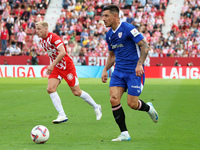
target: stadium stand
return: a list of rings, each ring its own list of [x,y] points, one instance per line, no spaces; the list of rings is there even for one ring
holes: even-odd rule
[[[34,23],[41,20],[49,22],[50,26],[50,30],[61,36],[68,47],[70,55],[74,56],[78,56],[81,49],[85,47],[84,56],[108,56],[108,51],[105,39],[105,35],[108,30],[101,19],[101,12],[104,6],[112,3],[118,5],[120,8],[120,20],[134,24],[143,35],[153,49],[149,53],[149,57],[200,57],[200,10],[200,0],[186,0],[181,2],[177,0],[170,1],[168,0],[139,0],[129,1],[119,0],[121,1],[108,0],[104,1],[100,0],[93,1],[89,0],[79,1],[74,0],[70,1],[65,0],[61,1],[51,0],[52,1],[44,0],[39,0],[35,2],[32,0],[26,0],[12,1],[2,0],[0,7],[0,15],[1,21],[0,28],[2,32],[3,26],[6,26],[10,36],[7,42],[7,47],[14,47],[21,43],[22,47],[20,55],[31,55],[32,50],[36,50],[38,55],[46,55],[46,53],[40,48],[37,37],[35,34]],[[7,54],[0,49],[1,55],[15,55],[15,53]],[[19,32],[19,28],[23,28],[23,33]],[[87,34],[83,33],[86,28]],[[2,48],[2,43],[0,43],[0,48]],[[24,35],[24,40],[19,38],[23,38]]]
[[[48,0],[36,0],[38,1],[30,0],[31,1],[25,0],[17,0],[11,1],[5,0],[1,0],[0,3],[0,10],[2,9],[2,11],[0,11],[0,16],[2,18],[0,26],[1,31],[3,26],[6,26],[9,34],[9,38],[7,40],[6,49],[4,52],[1,48],[0,53],[2,55],[10,56],[17,55],[31,55],[32,51],[35,50],[38,54],[39,55],[45,55],[45,52],[41,49],[39,45],[38,40],[34,35],[35,35],[35,22],[43,20],[50,1]],[[16,47],[17,47],[20,46],[18,50],[20,53],[16,53]],[[1,41],[0,46],[2,48],[1,44],[2,42]]]

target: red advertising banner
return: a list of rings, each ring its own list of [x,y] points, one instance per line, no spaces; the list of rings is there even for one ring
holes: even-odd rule
[[[35,66],[31,65],[30,66],[26,65],[0,65],[0,77],[28,77],[26,78],[33,77],[47,77],[46,72],[46,70],[47,66],[39,65]]]
[[[200,79],[200,66],[196,67],[162,67],[159,66],[155,67],[145,67],[145,74],[146,78],[154,78],[171,79]]]
[[[30,60],[31,60],[32,57],[30,56],[0,56],[0,65],[3,65],[4,64],[4,60],[7,60],[7,63],[10,65],[27,65],[27,61]],[[39,61],[39,65],[48,65],[50,64],[50,60],[48,56],[38,56]]]
[[[200,66],[200,58],[198,57],[151,57],[150,60],[150,66],[157,66],[157,64],[162,64],[164,66],[174,66],[176,59],[180,65],[183,66],[187,66],[187,64],[192,62],[193,64],[193,66]]]

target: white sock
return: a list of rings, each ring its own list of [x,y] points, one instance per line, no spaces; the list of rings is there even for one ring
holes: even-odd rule
[[[130,137],[129,133],[127,132],[129,131],[122,131],[124,132],[120,132],[129,137]]]
[[[49,94],[52,100],[54,106],[58,112],[60,116],[66,116],[62,106],[60,98],[58,94],[56,93],[58,92],[54,92],[54,93]]]
[[[98,107],[98,105],[96,103],[89,94],[84,91],[83,90],[80,96],[80,98],[81,98],[86,102],[91,105],[94,109]]]

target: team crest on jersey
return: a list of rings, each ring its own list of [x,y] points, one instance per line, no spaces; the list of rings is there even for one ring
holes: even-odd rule
[[[119,32],[118,35],[119,38],[123,37],[122,36],[122,32]]]
[[[67,78],[68,80],[72,80],[74,77],[72,73],[69,73],[67,76]]]

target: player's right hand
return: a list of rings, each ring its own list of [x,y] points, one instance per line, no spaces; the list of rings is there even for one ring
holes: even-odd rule
[[[108,78],[108,74],[107,71],[105,71],[103,70],[101,78],[103,83],[106,83]]]
[[[51,65],[47,67],[47,69],[46,74],[49,75],[50,75],[53,70],[53,65],[52,67]]]

